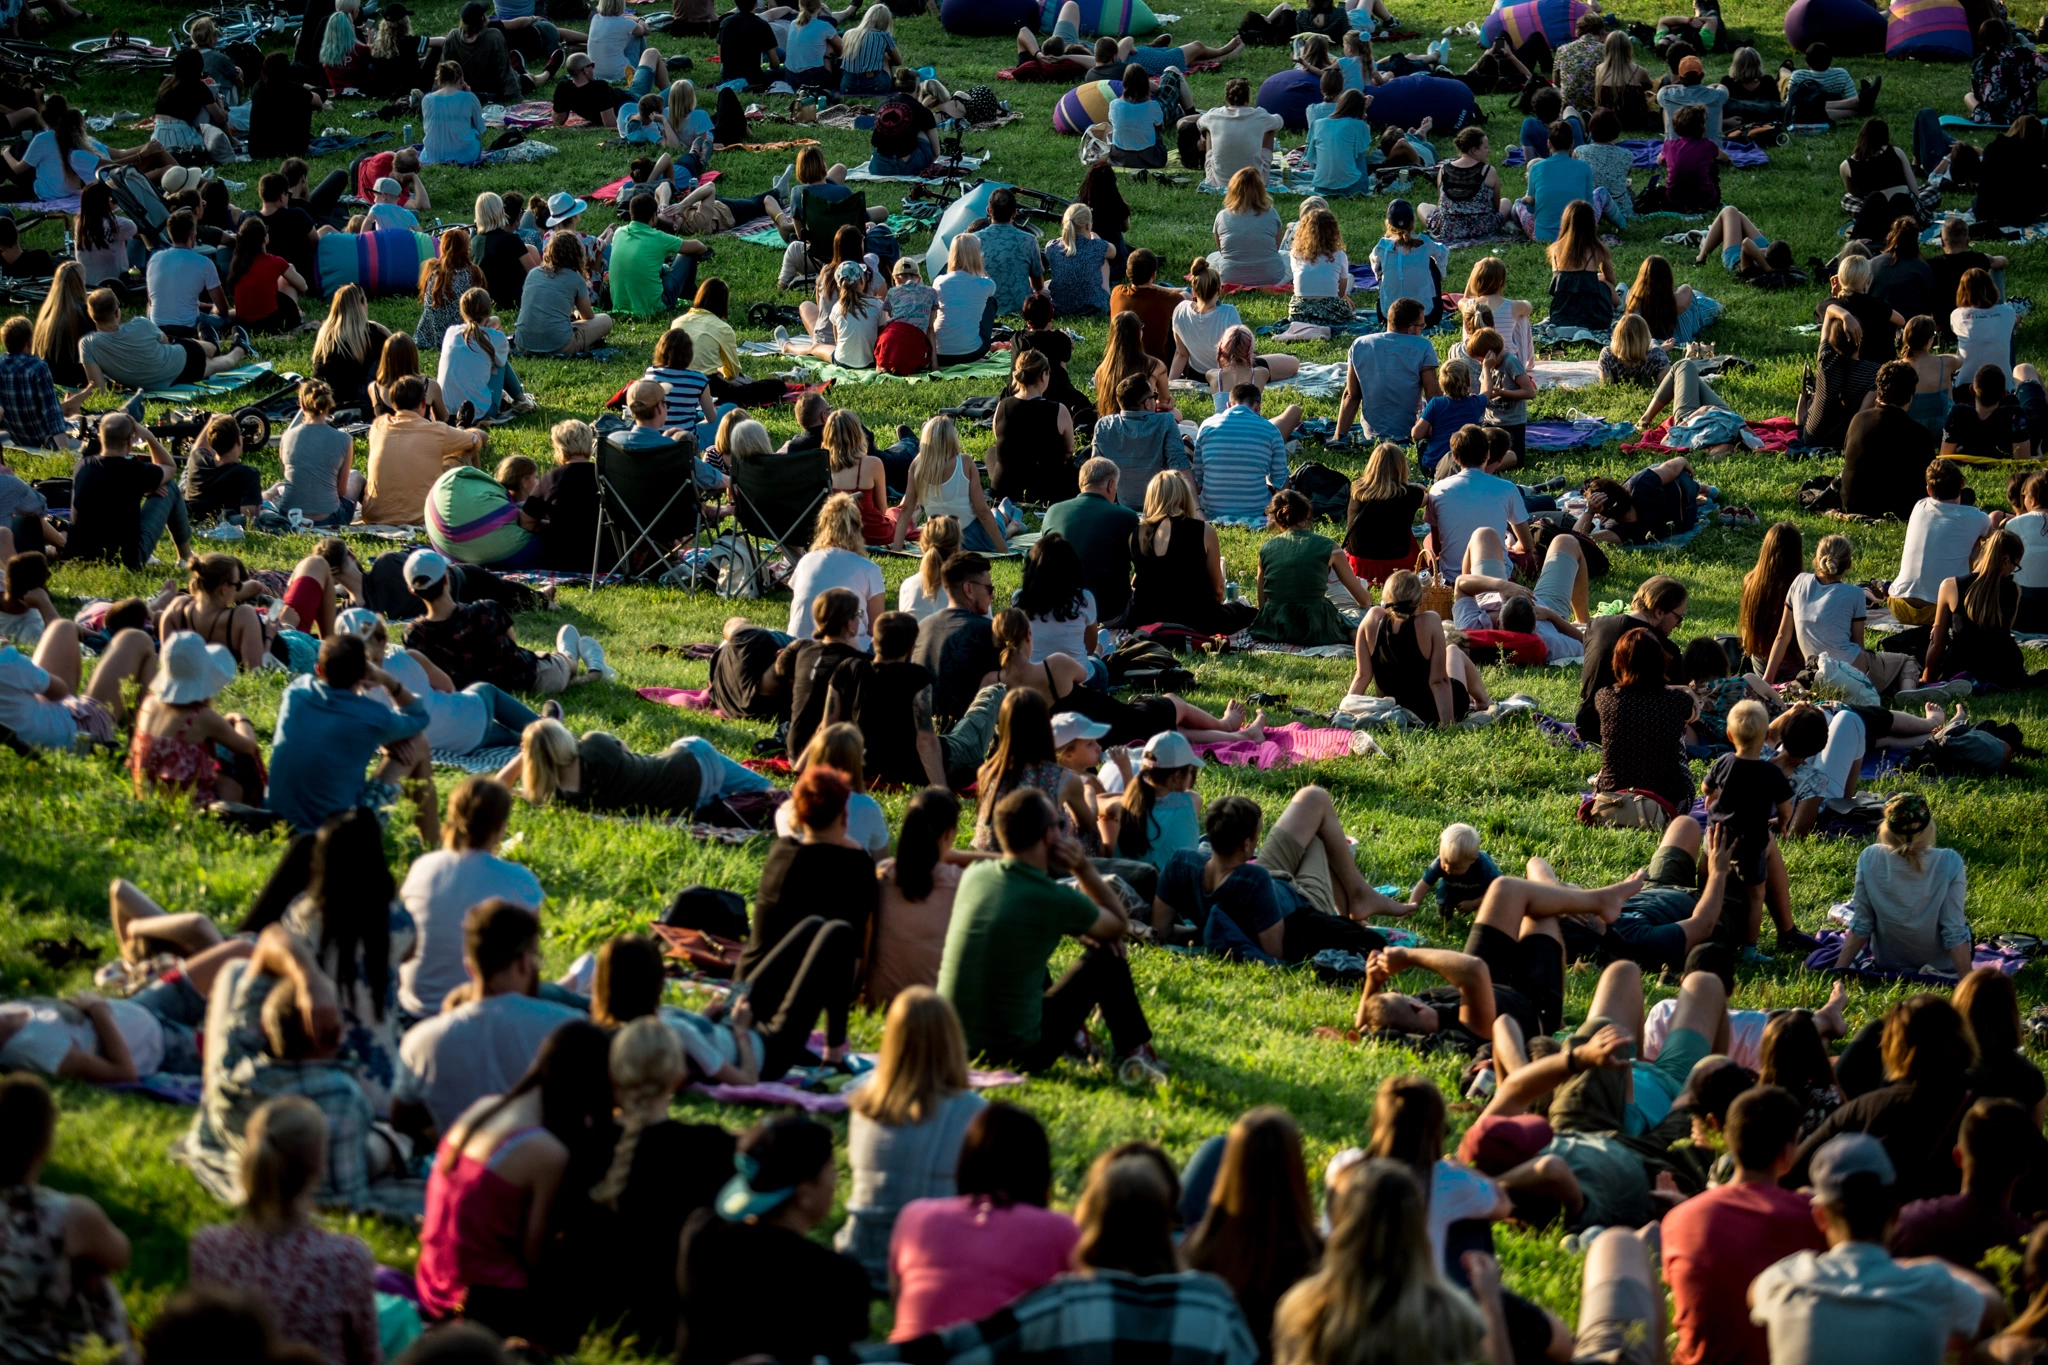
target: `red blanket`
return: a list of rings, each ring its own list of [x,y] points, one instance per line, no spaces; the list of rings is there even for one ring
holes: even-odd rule
[[[1796,417],[1785,416],[1749,421],[1748,427],[1762,442],[1761,450],[1782,453],[1796,443],[1801,435]],[[1633,453],[1641,451],[1664,452],[1679,449],[1663,444],[1671,424],[1667,421],[1645,433],[1641,441],[1621,444],[1620,450]]]

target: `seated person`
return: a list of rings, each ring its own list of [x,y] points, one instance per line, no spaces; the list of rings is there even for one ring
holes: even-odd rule
[[[566,624],[558,631],[555,650],[540,655],[517,645],[509,612],[497,601],[458,603],[449,586],[449,562],[435,550],[416,550],[405,562],[405,579],[412,592],[426,605],[426,615],[409,626],[405,643],[447,673],[459,688],[481,680],[508,691],[557,695],[570,686],[610,674],[599,642]]]
[[[10,642],[0,643],[0,725],[29,747],[69,751],[81,746],[114,745],[125,721],[124,686],[131,681],[146,689],[156,675],[156,646],[142,630],[121,630],[99,654],[90,684],[81,691],[83,672],[80,628],[75,622],[61,619],[45,625],[31,658]]]
[[[374,419],[368,437],[367,471],[362,515],[366,522],[423,526],[427,499],[434,482],[453,464],[473,462],[481,452],[488,435],[483,429],[463,430],[428,417],[429,382],[417,374],[408,374],[389,385],[388,396],[392,410]],[[400,335],[384,350],[387,361],[397,349],[410,349],[410,338]]]
[[[873,624],[874,658],[845,659],[831,674],[823,719],[826,726],[847,721],[861,728],[874,781],[961,789],[971,784],[993,736],[1002,689],[982,688],[964,714],[941,733],[933,720],[933,674],[911,658],[918,639],[919,619],[905,611],[883,613]],[[784,688],[781,669],[774,668],[763,681],[775,681],[780,696],[794,687]]]
[[[594,70],[594,62],[586,51],[569,54],[564,65],[564,75],[556,84],[552,101],[553,122],[555,126],[565,125],[572,116],[581,118],[590,124],[607,128],[617,128],[620,108],[634,100],[635,96],[610,84]]]
[[[18,228],[13,218],[0,218],[0,275],[15,279],[47,279],[54,274],[56,261],[48,251],[40,249],[25,249],[20,244]]]
[[[1193,925],[1191,937],[1220,954],[1273,964],[1305,962],[1327,948],[1366,954],[1386,946],[1383,937],[1363,924],[1368,915],[1406,915],[1410,909],[1369,886],[1360,873],[1326,790],[1312,786],[1298,791],[1263,842],[1258,839],[1263,812],[1247,797],[1223,797],[1210,804],[1203,820],[1212,852],[1177,850],[1163,866],[1152,911],[1152,934],[1160,940],[1175,937],[1179,924]]]
[[[683,442],[696,443],[697,424],[673,426],[668,423],[669,387],[652,380],[640,379],[627,388],[627,410],[634,424],[622,432],[610,432],[606,439],[616,448],[627,451],[652,448],[665,449]],[[694,460],[692,476],[698,490],[707,495],[725,491],[729,479],[715,467],[700,457]]]
[[[0,343],[4,343],[5,355],[0,357],[0,389],[7,397],[0,416],[12,443],[34,449],[77,449],[78,441],[71,431],[69,419],[80,410],[84,395],[58,394],[49,364],[31,350],[35,326],[28,317],[16,315],[0,326]]]
[[[1433,859],[1411,892],[1410,907],[1419,909],[1434,886],[1439,916],[1447,922],[1453,912],[1470,913],[1478,908],[1487,887],[1501,875],[1497,866],[1481,848],[1478,831],[1469,824],[1458,822],[1446,827],[1440,837],[1438,856]]]
[[[431,720],[423,702],[390,675],[370,664],[361,638],[338,634],[323,643],[315,674],[298,677],[286,688],[279,704],[270,764],[270,809],[297,831],[316,831],[329,817],[360,807],[383,809],[398,800],[402,783],[410,785],[419,810],[417,821],[427,842],[438,842],[439,823],[432,785],[431,754],[424,742],[416,740]],[[381,748],[385,756],[374,777],[365,780],[364,769]],[[392,706],[364,691],[379,686],[389,695]]]
[[[188,516],[197,520],[221,519],[228,522],[240,518],[246,526],[262,510],[263,488],[261,476],[255,468],[242,463],[243,439],[240,424],[231,416],[223,414],[212,417],[188,455],[183,486]]]
[[[596,526],[598,518],[598,491],[594,460],[596,435],[589,423],[571,419],[556,423],[549,433],[557,464],[541,477],[521,506],[521,524],[533,532],[540,542],[539,561],[540,567],[585,572],[596,557]]]
[[[1980,366],[1970,383],[1971,403],[1952,407],[1943,428],[1940,452],[1943,456],[1964,455],[1999,460],[2032,460],[2038,434],[2048,427],[2048,397],[2033,366],[2024,362],[2014,367],[2014,390],[2008,394],[2004,373],[1995,365]]]

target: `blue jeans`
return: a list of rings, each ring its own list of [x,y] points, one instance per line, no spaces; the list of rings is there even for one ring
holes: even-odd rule
[[[175,545],[182,547],[190,544],[191,532],[190,519],[182,489],[177,483],[170,483],[163,497],[149,496],[142,499],[141,510],[138,564],[146,565],[166,530],[170,531]]]
[[[1943,158],[1948,156],[1954,141],[1941,126],[1939,112],[1932,108],[1922,108],[1916,113],[1913,131],[1913,160],[1916,171],[1923,177],[1930,175]]]
[[[773,785],[768,778],[745,767],[721,753],[707,740],[693,735],[677,739],[670,748],[687,750],[700,766],[701,784],[696,803],[699,808],[725,797],[742,793],[768,790]]]
[[[493,371],[488,387],[491,394],[491,402],[489,410],[476,414],[480,417],[492,415],[500,411],[508,400],[515,403],[524,396],[523,386],[509,364],[509,354],[507,362]]]
[[[979,518],[968,518],[962,527],[962,548],[981,553],[994,553],[998,551]]]
[[[667,310],[674,309],[680,301],[694,295],[698,259],[695,255],[679,252],[663,274],[663,308]]]
[[[461,690],[466,693],[484,698],[490,708],[491,715],[478,748],[483,749],[499,748],[519,745],[524,729],[540,717],[516,698],[487,682],[477,682]]]
[[[917,176],[931,166],[937,157],[930,143],[920,139],[913,147],[909,155],[899,158],[886,156],[878,152],[871,154],[869,165],[869,173],[877,175]]]

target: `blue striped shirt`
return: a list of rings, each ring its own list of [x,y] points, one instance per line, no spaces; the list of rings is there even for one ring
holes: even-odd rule
[[[664,424],[667,429],[693,430],[703,419],[702,395],[708,384],[708,376],[695,370],[650,366],[643,375],[643,379],[668,384]]]
[[[1256,517],[1264,514],[1271,492],[1286,487],[1288,476],[1284,439],[1272,422],[1250,407],[1236,405],[1202,423],[1198,431],[1193,462],[1203,512],[1210,517]]]
[[[886,53],[897,49],[893,34],[878,30],[869,30],[858,43],[843,50],[841,60],[842,72],[866,73],[884,70],[886,66]]]

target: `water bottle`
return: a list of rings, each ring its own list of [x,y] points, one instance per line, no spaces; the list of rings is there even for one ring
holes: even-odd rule
[[[403,127],[401,147],[409,147],[412,145],[413,137],[412,125],[408,123]]]

